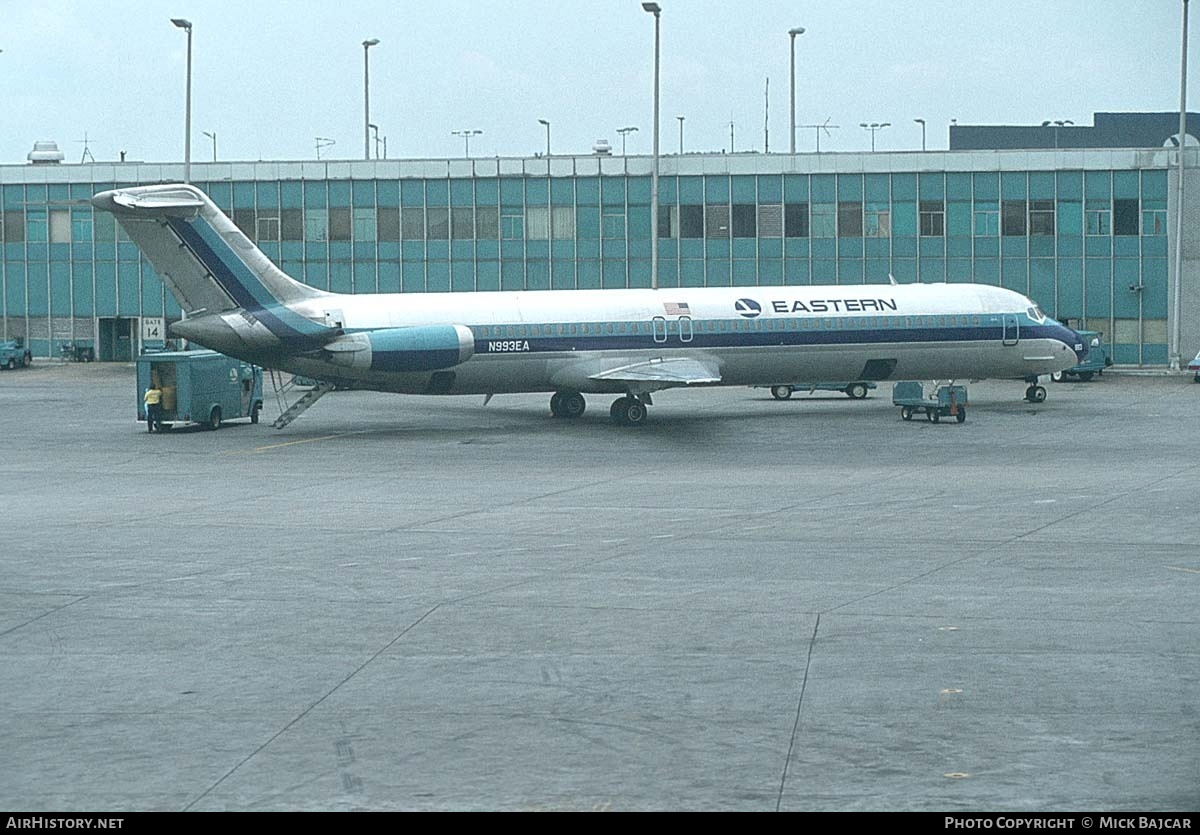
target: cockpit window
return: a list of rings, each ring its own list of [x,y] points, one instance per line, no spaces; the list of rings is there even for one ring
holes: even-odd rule
[[[1040,323],[1044,321],[1045,316],[1038,306],[1035,305],[1027,309],[1027,314],[1035,321]]]

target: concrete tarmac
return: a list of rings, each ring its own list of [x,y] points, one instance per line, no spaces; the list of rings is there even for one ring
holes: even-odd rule
[[[1200,810],[1200,388],[1187,377],[1104,376],[1093,383],[1051,384],[1045,404],[1025,404],[1021,382],[973,384],[967,423],[901,422],[885,384],[861,402],[833,393],[777,402],[761,389],[660,392],[647,425],[634,431],[609,424],[609,397],[593,397],[579,422],[550,419],[547,395],[441,399],[334,392],[283,432],[268,427],[277,410],[269,393],[263,424],[149,435],[134,419],[137,396],[132,366],[42,364],[0,375],[0,808],[36,810],[573,809],[1084,811]]]

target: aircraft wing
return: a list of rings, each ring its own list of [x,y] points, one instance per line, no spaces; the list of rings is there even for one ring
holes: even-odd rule
[[[676,358],[657,358],[646,361],[629,364],[590,375],[589,379],[597,381],[642,384],[649,384],[657,388],[720,383],[721,378],[720,373],[715,363],[684,357]]]

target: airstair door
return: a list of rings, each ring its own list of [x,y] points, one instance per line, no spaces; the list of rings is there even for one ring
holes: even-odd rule
[[[1002,344],[1005,346],[1011,346],[1016,345],[1019,341],[1020,336],[1019,331],[1020,327],[1018,318],[1016,314],[1006,313],[1002,315]]]

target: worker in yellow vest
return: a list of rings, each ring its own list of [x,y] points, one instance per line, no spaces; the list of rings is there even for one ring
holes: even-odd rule
[[[153,432],[156,425],[161,433],[162,429],[162,390],[156,382],[152,382],[150,386],[145,392],[144,399],[148,431]]]

